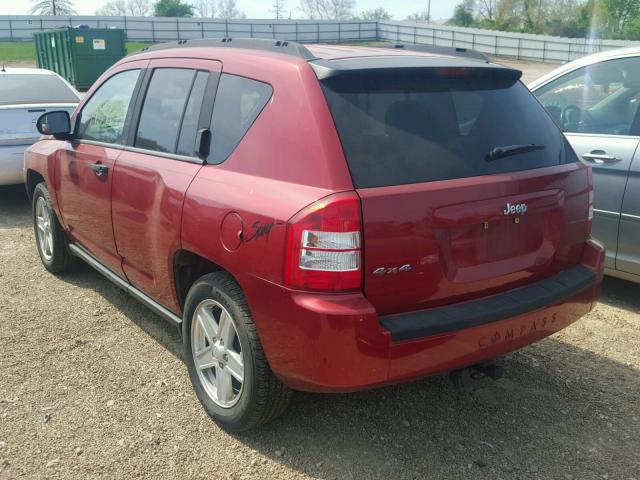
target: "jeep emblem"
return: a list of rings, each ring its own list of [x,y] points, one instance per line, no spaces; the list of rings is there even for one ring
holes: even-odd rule
[[[522,203],[514,205],[514,204],[507,203],[505,209],[503,210],[503,214],[506,215],[512,215],[516,214],[521,215],[525,214],[528,208],[526,204],[527,203]]]

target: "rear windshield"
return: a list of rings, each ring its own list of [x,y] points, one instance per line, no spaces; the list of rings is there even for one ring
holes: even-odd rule
[[[0,105],[40,103],[77,103],[79,100],[76,94],[58,77],[54,75],[32,74],[0,74]]]
[[[491,69],[457,69],[422,69],[416,72],[357,72],[324,79],[322,85],[340,137],[355,187],[360,188],[406,184],[492,174],[545,167],[565,163],[565,141],[560,131],[531,93],[512,74]],[[537,149],[491,159],[488,153],[496,147],[532,145]],[[570,162],[576,158],[569,149]]]

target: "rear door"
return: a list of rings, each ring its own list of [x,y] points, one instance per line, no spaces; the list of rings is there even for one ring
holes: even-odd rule
[[[65,148],[59,152],[56,178],[57,200],[64,221],[74,241],[83,246],[114,272],[122,275],[121,260],[116,249],[111,220],[111,199],[114,168],[117,159],[121,153],[130,121],[134,94],[141,78],[141,73],[148,61],[126,63],[99,87],[83,105],[78,115],[73,141],[67,142]]]
[[[179,308],[173,286],[173,256],[180,247],[180,235],[184,194],[203,163],[195,151],[198,131],[209,128],[215,90],[221,69],[221,63],[207,60],[164,59],[151,61],[143,87],[144,95],[140,95],[127,148],[119,157],[114,173],[112,202],[113,224],[118,253],[122,256],[122,269],[131,283],[177,313]]]
[[[364,286],[366,295],[381,315],[465,301],[509,289],[544,278],[578,262],[583,244],[588,234],[588,170],[577,159],[553,121],[511,70],[484,68],[429,68],[403,72],[357,72],[323,79],[323,87],[335,121],[355,186],[361,198],[364,228]]]
[[[619,234],[623,198],[629,170],[640,140],[638,136],[638,106],[640,102],[640,57],[631,57],[607,61],[577,69],[537,89],[535,93],[562,129],[580,159],[593,168],[594,182],[594,212],[593,235],[606,246],[605,267],[616,269],[616,258],[619,253]]]

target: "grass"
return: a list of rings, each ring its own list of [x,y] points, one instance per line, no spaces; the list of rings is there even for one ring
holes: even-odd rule
[[[32,60],[35,61],[35,50],[33,42],[0,42],[0,62],[7,61],[28,61]]]
[[[31,61],[35,62],[35,50],[33,42],[0,42],[0,62],[15,62],[22,61],[27,62]],[[149,43],[137,42],[126,42],[126,48],[128,53],[134,52],[149,45]]]

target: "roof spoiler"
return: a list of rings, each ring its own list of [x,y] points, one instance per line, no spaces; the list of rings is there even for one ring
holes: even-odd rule
[[[278,40],[250,38],[234,38],[227,37],[223,38],[210,38],[204,39],[182,40],[154,45],[144,48],[134,53],[138,53],[177,48],[215,47],[220,48],[236,48],[267,51],[289,55],[297,57],[307,61],[316,59],[309,49],[297,42]]]
[[[432,45],[416,44],[396,44],[391,48],[413,51],[438,54],[441,55],[456,56],[468,58],[490,63],[491,59],[485,54],[475,50],[459,47],[448,47]]]

